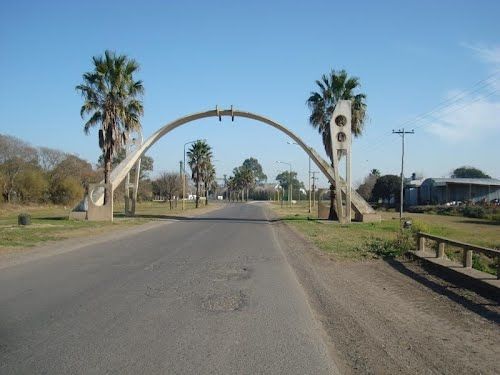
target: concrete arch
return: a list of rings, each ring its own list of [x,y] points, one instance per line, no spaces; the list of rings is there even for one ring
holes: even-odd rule
[[[316,165],[332,184],[336,183],[333,169],[314,149],[310,147],[298,136],[290,130],[281,124],[264,116],[251,112],[243,111],[231,108],[221,110],[216,107],[216,109],[191,114],[177,119],[165,125],[154,133],[132,153],[125,158],[112,172],[110,178],[110,186],[113,191],[125,178],[134,166],[147,151],[151,147],[161,138],[173,130],[183,125],[200,119],[212,117],[218,117],[220,121],[222,117],[239,117],[251,119],[268,125],[286,134],[302,148]],[[365,202],[363,198],[353,191],[352,206],[358,220],[366,221],[369,215],[375,214],[374,210]],[[103,194],[99,197],[102,201]]]

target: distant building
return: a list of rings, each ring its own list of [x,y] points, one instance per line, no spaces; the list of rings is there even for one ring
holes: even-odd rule
[[[472,202],[476,203],[489,202],[496,199],[500,199],[500,180],[496,179],[472,178],[428,178],[421,182],[420,187],[408,183],[405,192],[409,197],[405,201],[409,205],[414,205],[416,194],[418,204],[422,205],[433,204],[443,204],[451,202]]]
[[[414,179],[407,181],[405,185],[404,200],[404,204],[407,206],[412,206],[419,205],[420,199],[420,188],[424,180],[422,179]]]

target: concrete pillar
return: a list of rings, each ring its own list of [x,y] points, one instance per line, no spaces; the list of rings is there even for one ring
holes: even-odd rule
[[[472,255],[473,251],[469,249],[465,248],[463,251],[463,266],[466,268],[471,268],[472,266]]]
[[[425,251],[425,237],[421,235],[419,235],[418,242],[418,250],[421,251]]]
[[[438,258],[444,258],[445,256],[445,242],[440,242],[438,246],[437,257]]]

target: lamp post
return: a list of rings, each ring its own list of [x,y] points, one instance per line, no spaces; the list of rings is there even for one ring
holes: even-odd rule
[[[308,160],[308,182],[309,200],[309,205],[308,212],[311,213],[311,158],[309,155]],[[293,142],[287,141],[287,144],[290,144],[300,146],[300,145],[295,142]],[[299,192],[299,200],[300,198],[300,190]]]
[[[291,208],[292,204],[292,196],[293,192],[292,185],[292,180],[291,176],[292,168],[292,164],[287,162],[280,161],[276,161],[276,163],[278,163],[285,164],[289,166],[289,172],[288,195],[289,205]]]
[[[184,144],[183,159],[183,183],[182,181],[183,188],[183,192],[182,197],[183,195],[182,206],[182,210],[185,210],[185,203],[186,177],[186,167],[185,169],[186,161],[186,150],[185,150],[187,145],[190,144],[197,142],[199,140],[195,140],[187,142]]]

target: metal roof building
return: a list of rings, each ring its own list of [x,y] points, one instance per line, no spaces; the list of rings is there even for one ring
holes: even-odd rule
[[[442,204],[454,201],[481,203],[479,202],[489,202],[495,199],[500,199],[500,180],[496,179],[474,178],[428,178],[423,181],[419,190],[419,204]]]

